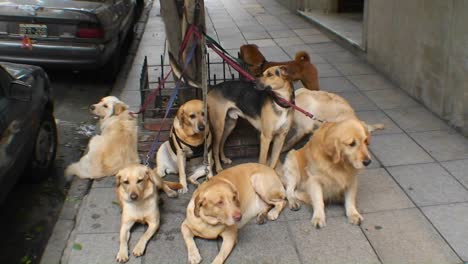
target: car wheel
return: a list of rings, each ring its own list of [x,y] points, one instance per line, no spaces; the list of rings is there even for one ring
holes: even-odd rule
[[[31,159],[30,172],[30,176],[32,181],[38,181],[50,175],[54,163],[57,150],[57,129],[55,119],[51,112],[47,111],[41,121],[40,127],[36,137],[34,149]]]

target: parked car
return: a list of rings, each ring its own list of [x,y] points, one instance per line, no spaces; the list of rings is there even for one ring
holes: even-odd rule
[[[118,72],[122,56],[122,48],[127,39],[133,32],[133,28],[138,14],[141,10],[143,0],[140,0],[137,8],[137,0],[9,0],[0,2],[0,61],[5,61],[38,65],[49,67],[69,68],[74,70],[101,69],[105,77],[114,78]]]
[[[54,108],[51,89],[49,79],[42,68],[35,66],[6,63],[0,62],[0,204],[8,192],[18,180],[19,176],[26,172],[34,181],[49,175],[54,163],[57,147],[57,133],[55,120],[53,112]]]

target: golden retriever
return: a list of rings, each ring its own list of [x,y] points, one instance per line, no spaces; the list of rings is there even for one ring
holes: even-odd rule
[[[358,182],[357,175],[358,170],[371,163],[371,158],[367,146],[370,141],[370,134],[365,124],[357,119],[350,119],[340,122],[327,122],[318,129],[307,144],[299,150],[291,150],[287,155],[282,170],[281,177],[286,189],[286,194],[290,209],[297,211],[300,207],[299,200],[312,204],[314,212],[312,219],[312,223],[315,227],[320,228],[326,225],[324,206],[324,201],[331,200],[341,200],[343,195],[346,212],[349,222],[353,224],[360,224],[363,218],[356,208],[356,198]]]
[[[157,168],[155,169],[158,176],[163,177],[167,174],[172,173],[179,173],[179,182],[184,187],[178,191],[185,193],[188,191],[186,175],[186,171],[190,174],[189,181],[194,184],[198,184],[197,179],[207,174],[208,178],[212,176],[211,167],[212,162],[211,145],[211,135],[208,127],[206,126],[204,118],[204,106],[202,101],[195,99],[184,103],[178,110],[175,118],[173,122],[173,127],[171,131],[169,140],[163,143],[159,149],[156,158]],[[205,137],[207,138],[208,152],[208,164],[203,164],[203,158],[205,147]]]
[[[143,255],[148,241],[152,237],[159,227],[160,221],[160,214],[158,206],[158,189],[163,189],[169,197],[176,197],[178,193],[170,188],[176,189],[181,188],[180,184],[163,181],[149,168],[139,164],[134,164],[126,167],[118,172],[116,176],[116,191],[119,202],[122,208],[122,219],[120,233],[120,244],[119,251],[116,258],[117,262],[126,262],[128,259],[128,242],[131,227],[137,222],[145,224],[148,224],[148,228],[144,234],[140,238],[133,251],[133,255],[137,257]]]
[[[295,91],[296,99],[296,105],[314,115],[315,119],[311,119],[299,111],[295,111],[294,114],[293,124],[282,151],[286,151],[290,149],[306,135],[312,133],[324,122],[339,122],[348,119],[358,119],[354,110],[348,102],[342,97],[333,93],[322,91],[311,91],[305,88],[301,88]],[[369,132],[380,129],[384,129],[384,124],[373,124],[371,125],[366,125]]]
[[[200,185],[193,195],[187,207],[186,218],[182,224],[181,231],[187,247],[189,263],[200,263],[202,259],[194,240],[194,236],[209,239],[215,239],[220,236],[224,239],[219,253],[212,263],[220,264],[224,262],[237,242],[237,231],[252,218],[257,216],[257,223],[261,224],[266,220],[276,220],[286,204],[284,188],[278,176],[274,170],[264,165],[253,163],[247,163],[232,167],[223,171],[209,180]]]
[[[136,119],[130,115],[127,105],[114,96],[108,96],[101,99],[99,103],[90,106],[90,111],[100,118],[100,126],[101,134],[93,136],[88,144],[88,151],[79,161],[68,166],[65,171],[66,176],[76,175],[81,178],[89,178],[94,179],[114,175],[121,169],[130,164],[139,163],[140,161],[137,150],[137,134],[138,132]]]

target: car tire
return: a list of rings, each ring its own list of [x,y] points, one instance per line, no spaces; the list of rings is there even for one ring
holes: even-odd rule
[[[46,111],[41,121],[39,129],[35,140],[33,153],[32,153],[29,172],[30,178],[33,182],[37,182],[47,177],[51,174],[53,167],[56,155],[58,142],[57,128],[54,116],[52,112]]]

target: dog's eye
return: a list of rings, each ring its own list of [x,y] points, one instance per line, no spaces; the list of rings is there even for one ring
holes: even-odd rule
[[[138,179],[137,182],[138,184],[143,182],[143,179]]]
[[[269,71],[267,74],[267,77],[269,77],[273,76],[273,73],[272,75]]]
[[[191,114],[188,116],[192,119],[193,119],[197,116],[195,114]]]
[[[127,180],[123,182],[124,184],[128,185],[129,183],[129,181]]]
[[[356,145],[356,141],[354,139],[349,145],[349,146],[354,147]]]
[[[223,200],[219,200],[221,201],[218,201],[216,205],[219,206],[223,206],[224,204]]]
[[[104,108],[108,108],[108,105],[106,104],[103,105]]]
[[[206,114],[203,112],[200,114],[203,116]]]

